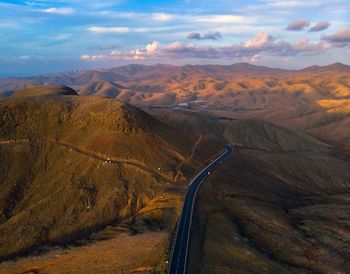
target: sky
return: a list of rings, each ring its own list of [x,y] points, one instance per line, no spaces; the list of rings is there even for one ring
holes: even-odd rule
[[[337,62],[350,64],[350,0],[215,0],[170,0],[166,1],[154,0],[87,0],[0,0],[0,77],[11,76],[26,76],[70,70],[114,67],[132,63],[149,64],[162,63],[179,65],[188,64],[229,64],[243,62],[274,67],[295,69],[315,65],[325,65]]]

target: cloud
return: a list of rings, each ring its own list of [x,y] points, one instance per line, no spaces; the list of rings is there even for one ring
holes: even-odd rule
[[[112,1],[103,1],[103,4],[102,2],[98,2],[88,1],[91,3],[87,3],[91,6],[91,8],[95,9],[108,8],[113,6],[117,4],[119,4]]]
[[[79,58],[82,60],[90,61],[103,60],[105,56],[106,55],[92,55],[94,56],[88,55],[83,55]]]
[[[208,59],[249,58],[252,60],[258,60],[262,54],[274,56],[307,56],[316,55],[324,52],[333,47],[328,43],[321,42],[317,43],[312,43],[307,39],[302,39],[292,43],[282,40],[278,40],[272,36],[266,33],[258,33],[256,36],[242,43],[221,47],[216,47],[205,45],[195,45],[190,43],[186,43],[178,41],[165,45],[161,45],[158,41],[147,45],[144,49],[137,49],[129,51],[113,51],[105,55],[82,55],[81,60],[133,60],[156,59],[161,59],[165,58],[170,59],[193,58]]]
[[[309,32],[316,32],[321,31],[327,29],[330,25],[330,23],[325,21],[321,21],[317,23],[309,29]]]
[[[125,33],[130,31],[130,29],[126,27],[101,27],[93,26],[88,28],[89,31],[95,33]]]
[[[300,31],[309,26],[310,24],[310,22],[306,19],[299,19],[290,23],[286,28],[286,30],[293,31]]]
[[[200,33],[195,32],[191,32],[193,33],[188,34],[187,38],[192,40],[192,39],[196,40],[200,40],[202,38]]]
[[[70,39],[73,35],[69,33],[63,33],[59,34],[52,36],[52,39],[60,41],[61,40],[65,40]]]
[[[259,33],[254,37],[253,38],[246,41],[244,45],[245,47],[250,48],[258,48],[262,47],[275,39],[274,37],[266,33],[262,32],[260,33]]]
[[[156,21],[168,21],[172,19],[173,19],[174,16],[170,14],[164,13],[153,13],[152,15],[152,19]]]
[[[249,17],[245,16],[231,15],[209,15],[205,16],[193,17],[193,21],[201,23],[212,24],[225,24],[244,23],[255,23],[259,20],[256,18]]]
[[[202,35],[201,34],[196,32],[191,32],[193,33],[188,34],[187,38],[193,40],[217,40],[221,38],[221,33],[219,32],[209,32]]]
[[[40,10],[41,12],[46,13],[52,14],[65,15],[71,15],[75,13],[75,10],[72,8],[61,8],[51,7],[53,8],[49,8]]]
[[[322,6],[323,2],[322,0],[268,0],[265,2],[269,5],[271,5],[280,8],[299,8],[297,9],[304,8],[310,8]]]
[[[20,57],[19,55],[18,60],[25,61],[32,59],[32,57],[31,56],[23,55],[21,56]]]
[[[299,54],[303,56],[314,55],[325,52],[327,50],[331,48],[331,44],[326,44],[321,42],[317,43],[310,43],[309,39],[305,38],[303,39],[298,40],[290,45],[290,50],[292,54],[290,55],[297,55]]]
[[[250,61],[254,63],[255,62],[256,62],[261,59],[261,56],[258,54],[255,55],[250,58]]]
[[[343,44],[350,43],[350,28],[346,28],[337,31],[333,34],[328,35],[324,35],[320,38],[323,40],[332,43],[338,43]]]
[[[146,47],[146,53],[150,54],[154,54],[155,53],[159,50],[160,44],[159,42],[155,41],[151,44],[148,44]]]
[[[124,51],[124,52],[116,50],[111,51],[109,54],[105,55],[83,55],[79,58],[82,60],[89,61],[112,60],[142,60],[156,56],[159,53],[160,49],[160,43],[156,41],[155,41],[147,45],[146,45],[145,49],[137,49],[129,51]]]

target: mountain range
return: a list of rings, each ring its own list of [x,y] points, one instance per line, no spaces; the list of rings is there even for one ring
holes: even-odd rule
[[[349,273],[349,255],[350,131],[350,67],[339,63],[323,67],[315,66],[300,70],[281,70],[242,63],[229,66],[205,65],[189,65],[180,67],[167,65],[131,65],[117,68],[54,74],[27,78],[0,79],[0,189],[0,273],[87,273],[144,272],[165,273],[177,220],[181,211],[183,195],[191,178],[222,151],[224,144],[233,144],[235,153],[205,181],[199,192],[194,211],[188,266],[188,273]]]
[[[339,63],[326,66],[313,66],[300,70],[286,70],[253,65],[246,63],[237,63],[229,66],[217,65],[193,65],[177,66],[157,64],[149,66],[136,64],[108,69],[74,71],[61,73],[57,73],[32,77],[13,77],[0,79],[0,96],[8,96],[13,93],[18,89],[29,86],[50,85],[54,84],[70,86],[77,86],[91,84],[101,81],[118,82],[131,83],[127,87],[140,91],[144,91],[148,88],[142,85],[142,81],[176,82],[190,79],[194,76],[200,77],[211,77],[221,79],[230,78],[239,75],[281,75],[302,74],[306,73],[311,74],[315,74],[327,72],[350,72],[350,66]],[[140,86],[140,90],[133,83],[134,81],[141,82]]]

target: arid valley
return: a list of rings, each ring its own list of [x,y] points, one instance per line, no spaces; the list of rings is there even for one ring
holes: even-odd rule
[[[110,273],[119,269],[126,272],[161,271],[165,269],[177,218],[181,211],[182,197],[188,180],[215,156],[219,154],[224,144],[233,144],[234,153],[208,180],[200,190],[194,213],[194,237],[191,241],[189,263],[190,273],[205,272],[273,273],[346,272],[350,269],[347,258],[349,247],[350,133],[347,126],[350,120],[350,67],[340,64],[294,71],[278,70],[246,64],[237,64],[230,66],[127,66],[109,70],[83,71],[69,77],[65,74],[29,78],[0,80],[2,94],[11,95],[0,99],[1,135],[1,250],[3,272],[28,273],[78,271],[89,273],[101,272]],[[109,249],[118,244],[125,252],[119,255]]]

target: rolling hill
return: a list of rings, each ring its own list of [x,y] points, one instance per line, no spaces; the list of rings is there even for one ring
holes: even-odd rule
[[[102,81],[97,81],[90,84],[84,85],[77,88],[77,92],[81,95],[98,95],[110,97],[115,98],[124,90],[125,90],[125,87],[113,82],[101,80]]]
[[[8,97],[0,99],[0,157],[7,160],[0,162],[0,185],[4,190],[0,195],[0,235],[6,235],[0,245],[0,255],[3,259],[34,250],[46,243],[69,243],[86,237],[111,225],[124,232],[139,235],[152,250],[161,250],[149,268],[158,272],[160,258],[164,258],[181,204],[181,196],[188,180],[204,163],[218,153],[224,144],[230,143],[237,146],[233,157],[205,183],[200,191],[193,224],[194,234],[189,266],[190,273],[230,273],[234,271],[241,273],[345,273],[349,271],[349,178],[350,135],[348,130],[350,113],[350,96],[349,67],[340,63],[322,67],[315,66],[300,70],[280,70],[241,63],[229,66],[203,65],[172,66],[166,65],[136,65],[93,71],[80,71],[28,78],[0,79],[0,91]],[[70,254],[83,264],[91,266],[82,250],[88,250],[95,254],[113,242],[104,244],[89,245]],[[149,257],[131,267],[118,266],[126,272],[147,265]],[[50,266],[53,272],[69,260],[67,255]],[[52,259],[45,256],[33,261],[45,264]],[[151,240],[163,247],[158,248],[151,244],[147,234],[152,231]],[[122,244],[136,241],[130,236]],[[24,260],[14,266],[27,266]]]
[[[201,159],[206,159],[220,151],[221,146],[199,140],[199,135],[185,133],[166,125],[139,109],[123,102],[100,96],[79,96],[73,89],[62,86],[24,88],[8,98],[0,100],[0,184],[2,190],[0,196],[0,256],[2,260],[31,251],[44,244],[67,243],[87,236],[111,224],[120,225],[122,230],[136,233],[147,230],[164,231],[168,233],[173,229],[180,206],[183,184],[203,163]],[[195,147],[205,145],[208,149],[197,156]],[[156,202],[165,197],[169,198],[162,203]],[[169,189],[174,189],[171,193],[167,193]]]
[[[195,216],[192,228],[192,235],[188,273],[347,273],[350,269],[348,260],[350,243],[348,226],[350,219],[349,211],[350,169],[350,162],[339,155],[335,148],[306,134],[277,126],[265,121],[253,120],[220,119],[208,114],[179,110],[175,111],[153,110],[155,117],[175,127],[189,129],[225,143],[237,144],[232,157],[202,185],[195,208]]]
[[[333,123],[338,124],[349,117],[348,107],[350,95],[349,66],[338,63],[326,66],[314,66],[300,70],[283,70],[251,65],[246,63],[239,63],[228,66],[212,65],[188,65],[179,67],[168,65],[135,65],[92,71],[79,71],[26,78],[9,78],[0,80],[0,94],[8,96],[14,93],[17,89],[30,86],[59,84],[73,87],[82,95],[102,95],[125,101],[147,110],[154,108],[177,108],[210,113],[218,117],[223,117],[235,119],[261,119],[287,128],[300,130],[311,133],[315,136],[334,143],[338,142],[348,146],[349,142],[346,133],[341,133],[341,140],[335,136],[321,136],[318,132],[328,125],[331,129]]]

